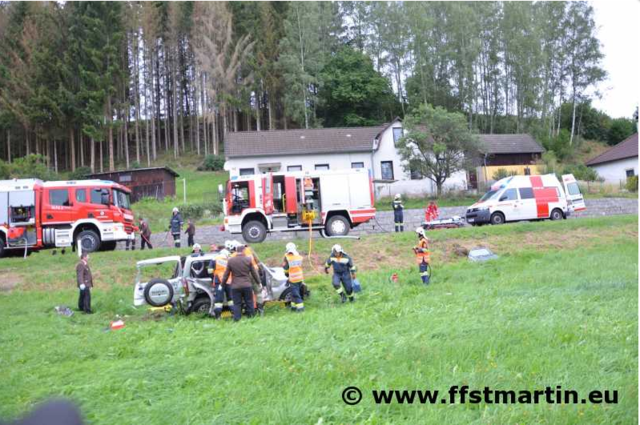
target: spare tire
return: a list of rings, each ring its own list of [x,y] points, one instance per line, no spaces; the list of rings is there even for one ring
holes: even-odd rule
[[[174,293],[174,288],[168,280],[159,278],[154,278],[147,283],[144,290],[144,298],[148,304],[154,307],[162,307],[170,304],[173,299]]]

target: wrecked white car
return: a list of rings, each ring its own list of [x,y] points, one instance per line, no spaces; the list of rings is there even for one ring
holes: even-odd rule
[[[179,306],[184,313],[189,314],[193,312],[202,313],[209,313],[214,300],[214,293],[212,285],[212,276],[208,273],[209,263],[217,257],[218,253],[210,253],[200,256],[173,256],[144,260],[137,262],[137,272],[134,290],[134,306],[149,305],[155,307],[163,307],[171,304]],[[280,301],[290,304],[291,298],[291,288],[281,267],[269,267],[260,262],[260,275],[263,287],[263,298],[265,302]],[[304,287],[302,293],[307,296],[308,290]]]

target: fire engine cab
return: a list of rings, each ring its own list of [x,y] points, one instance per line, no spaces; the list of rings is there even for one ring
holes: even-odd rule
[[[0,180],[0,257],[6,249],[36,250],[47,247],[68,247],[79,242],[84,252],[92,252],[101,249],[110,250],[115,249],[118,241],[133,240],[135,227],[133,214],[130,205],[130,189],[113,182],[96,180],[45,182],[35,179]]]
[[[348,169],[346,170],[334,170],[276,173],[237,177],[227,182],[225,191],[221,185],[219,190],[224,198],[224,228],[233,234],[242,234],[245,241],[249,243],[258,243],[263,241],[268,233],[307,230],[318,230],[331,236],[343,236],[348,234],[351,229],[375,217],[373,182],[367,169]]]

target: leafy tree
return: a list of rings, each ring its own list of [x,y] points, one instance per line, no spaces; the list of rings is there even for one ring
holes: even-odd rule
[[[417,172],[436,183],[438,196],[442,193],[442,187],[446,179],[456,172],[469,168],[479,154],[480,141],[476,135],[468,129],[464,115],[457,113],[451,113],[440,107],[435,108],[428,104],[424,104],[407,116],[404,122],[404,126],[407,132],[404,137],[400,138],[397,145],[404,163],[405,171]]]
[[[326,65],[320,75],[323,84],[319,94],[321,105],[319,112],[325,126],[331,127],[344,126],[364,126],[377,125],[392,118],[396,101],[389,81],[380,74],[375,71],[372,60],[364,54],[350,47],[343,47]]]
[[[609,145],[615,145],[619,143],[633,134],[637,132],[636,122],[633,120],[625,118],[619,118],[611,120],[611,125],[609,130],[608,135],[607,141]]]
[[[594,169],[587,166],[583,164],[572,164],[564,167],[562,174],[573,174],[576,179],[582,181],[588,181],[590,182],[598,180],[598,173]]]

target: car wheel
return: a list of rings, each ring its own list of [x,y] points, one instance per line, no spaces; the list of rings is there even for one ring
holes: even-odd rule
[[[340,215],[334,215],[327,221],[325,229],[327,234],[330,236],[344,236],[348,234],[350,229],[350,225],[348,220],[344,216]]]
[[[559,209],[555,209],[551,212],[550,219],[553,220],[560,220],[563,218],[563,214],[561,210]]]
[[[193,304],[189,312],[202,315],[207,314],[211,311],[211,302],[208,296],[201,296],[196,299]]]
[[[89,253],[97,251],[100,249],[101,243],[100,239],[98,235],[95,231],[91,230],[84,230],[77,235],[76,242],[76,246],[78,241],[82,247],[82,252],[86,252]]]
[[[243,239],[248,243],[259,243],[263,242],[266,238],[267,233],[265,225],[261,221],[253,220],[255,221],[250,221],[245,225],[243,226],[242,231]]]
[[[174,294],[174,288],[167,279],[155,278],[148,282],[144,290],[144,298],[148,304],[154,307],[162,307],[167,305],[172,301]]]
[[[505,220],[505,218],[503,214],[499,212],[496,212],[491,215],[490,221],[492,225],[497,225],[504,224]]]
[[[115,241],[110,241],[106,242],[103,242],[102,245],[102,250],[107,251],[111,251],[115,250],[117,246],[117,242]]]
[[[285,305],[285,306],[289,306],[292,301],[292,292],[291,288],[288,288],[284,290],[280,297],[280,301],[283,301]]]

